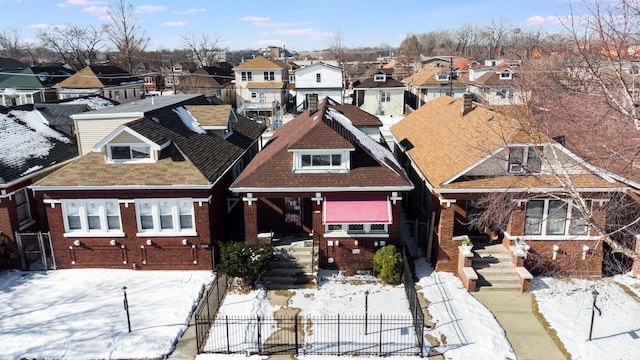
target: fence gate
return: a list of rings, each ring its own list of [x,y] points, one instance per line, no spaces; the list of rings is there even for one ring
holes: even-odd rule
[[[16,239],[19,255],[21,260],[22,270],[28,271],[47,270],[56,270],[55,257],[53,253],[50,234],[49,232],[23,233],[16,232]]]

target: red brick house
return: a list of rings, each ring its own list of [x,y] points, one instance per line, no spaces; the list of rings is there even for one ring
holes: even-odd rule
[[[386,244],[400,245],[400,215],[403,193],[413,188],[407,176],[388,149],[380,144],[380,134],[371,136],[360,130],[359,126],[370,127],[372,115],[352,106],[342,106],[325,97],[315,108],[311,100],[309,109],[291,121],[284,124],[274,133],[271,139],[231,186],[231,190],[242,195],[244,206],[245,242],[265,241],[264,233],[287,233],[311,235],[319,258],[318,266],[350,271],[371,269],[373,252]]]
[[[144,112],[144,116],[119,126],[96,144],[90,152],[36,183],[32,189],[44,199],[56,261],[58,268],[75,268],[88,267],[150,269],[211,269],[215,266],[218,243],[233,236],[235,218],[242,220],[238,213],[242,210],[230,197],[228,186],[258,151],[258,141],[265,127],[242,117],[236,117],[229,105],[197,104],[187,105],[178,103]]]
[[[501,232],[503,248],[513,256],[524,254],[526,267],[533,257],[564,274],[598,278],[602,273],[603,250],[599,235],[586,224],[576,203],[567,196],[569,188],[582,194],[596,224],[605,225],[607,204],[613,195],[627,190],[628,186],[588,163],[557,142],[532,128],[528,129],[508,114],[472,103],[470,98],[458,99],[442,96],[427,103],[390,128],[396,142],[398,155],[415,184],[421,184],[410,194],[407,206],[411,216],[428,225],[421,242],[426,256],[438,270],[455,272],[458,268],[462,235],[480,235],[468,225],[472,216],[483,210],[478,205],[480,199],[501,194],[506,198],[507,214],[496,231]],[[528,246],[526,253],[515,253],[513,245],[516,239],[524,241]],[[573,183],[569,186],[561,180],[569,177]]]

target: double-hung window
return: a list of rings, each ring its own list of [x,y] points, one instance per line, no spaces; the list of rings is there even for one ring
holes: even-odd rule
[[[537,174],[541,172],[542,163],[539,154],[543,152],[543,147],[523,146],[514,146],[509,148],[508,171],[511,173],[519,174],[524,173]]]
[[[389,92],[381,92],[381,102],[390,102],[391,100],[391,93]]]
[[[76,233],[92,235],[93,234],[101,234],[108,235],[122,233],[121,229],[120,210],[117,200],[110,200],[93,199],[89,200],[64,200],[62,204],[63,208],[65,231],[67,233]]]
[[[316,73],[316,83],[321,83],[321,73]]]
[[[528,200],[525,216],[525,224],[524,235],[544,235],[553,236],[576,235],[587,235],[588,231],[587,222],[582,211],[570,201],[554,199],[547,199],[543,200]],[[586,200],[587,211],[591,209],[592,200]]]
[[[264,81],[274,81],[275,79],[275,73],[272,71],[265,71],[264,74]]]
[[[136,201],[136,210],[139,233],[148,234],[168,235],[173,234],[195,234],[195,228],[193,206],[193,201],[190,199],[140,199]]]
[[[242,73],[241,71],[241,77],[242,81],[252,81],[252,72],[247,72],[243,71]]]

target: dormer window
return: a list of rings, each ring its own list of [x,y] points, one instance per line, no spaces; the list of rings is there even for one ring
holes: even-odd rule
[[[439,81],[445,81],[449,80],[450,77],[448,73],[440,73],[436,75],[436,79]]]
[[[143,144],[110,144],[108,147],[108,159],[114,162],[139,161],[151,160],[151,150],[149,145]]]
[[[349,171],[349,155],[347,151],[339,150],[335,150],[333,151],[307,151],[303,152],[299,151],[294,153],[294,167],[296,172],[337,171]]]
[[[500,72],[500,79],[512,79],[512,77],[513,73],[510,71],[502,71],[504,72]]]
[[[383,82],[387,79],[386,78],[385,74],[375,74],[374,77],[374,82]]]

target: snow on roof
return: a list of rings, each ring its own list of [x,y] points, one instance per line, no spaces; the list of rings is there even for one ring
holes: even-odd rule
[[[101,97],[94,96],[92,97],[80,98],[64,103],[67,104],[82,104],[87,105],[93,110],[99,110],[112,107],[115,105],[110,101]]]
[[[28,159],[48,156],[50,151],[54,146],[50,139],[54,139],[68,144],[72,141],[62,134],[50,128],[45,124],[45,120],[39,112],[33,111],[14,110],[4,114],[0,114],[0,163],[6,166],[15,167],[19,167],[24,165]]]
[[[199,134],[206,134],[206,132],[200,125],[197,121],[191,114],[190,112],[183,107],[180,107],[173,110],[180,118],[185,125],[192,131]]]
[[[368,135],[356,128],[347,117],[335,109],[329,108],[327,112],[328,117],[337,121],[346,129],[354,135],[361,145],[365,148],[382,163],[398,175],[398,171],[389,165],[388,161],[394,164],[400,169],[400,165],[388,150],[374,140]]]

